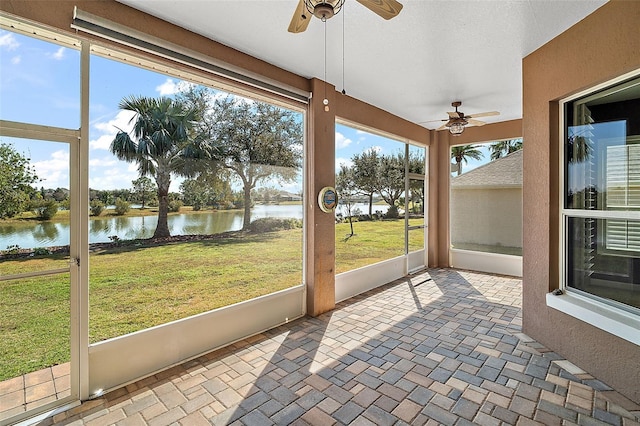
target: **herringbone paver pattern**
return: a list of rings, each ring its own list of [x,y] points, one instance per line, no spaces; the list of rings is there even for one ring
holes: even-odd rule
[[[439,269],[425,271],[410,278],[400,280],[342,303],[333,311],[316,318],[304,318],[225,348],[120,389],[61,414],[45,422],[78,425],[209,425],[268,425],[272,424],[321,425],[345,424],[362,425],[442,424],[449,425],[524,425],[545,424],[568,425],[640,425],[640,405],[627,399],[599,381],[521,333],[521,280],[457,270]]]

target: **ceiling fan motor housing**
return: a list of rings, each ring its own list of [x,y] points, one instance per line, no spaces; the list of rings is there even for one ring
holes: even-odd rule
[[[315,16],[323,21],[332,17],[340,11],[343,5],[345,0],[304,0],[304,3],[307,10]]]
[[[330,18],[334,16],[334,9],[329,4],[325,3],[321,3],[315,6],[313,14],[318,18],[322,20],[325,20]]]

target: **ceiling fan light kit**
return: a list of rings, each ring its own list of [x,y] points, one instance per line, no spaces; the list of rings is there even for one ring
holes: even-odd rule
[[[449,128],[450,133],[454,136],[458,136],[463,133],[464,129],[464,124],[459,122],[457,122],[450,125]]]
[[[485,122],[475,119],[478,117],[495,116],[501,114],[496,111],[478,113],[471,115],[465,115],[462,111],[458,111],[458,107],[462,105],[462,101],[455,101],[451,104],[455,109],[455,111],[447,112],[449,118],[442,120],[432,120],[435,121],[442,121],[447,122],[435,130],[441,130],[448,129],[453,136],[458,136],[464,132],[465,126],[469,125],[474,126],[482,126],[486,124]],[[422,122],[423,123],[427,123],[430,121]]]

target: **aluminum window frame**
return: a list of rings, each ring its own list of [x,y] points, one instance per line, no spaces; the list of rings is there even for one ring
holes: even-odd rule
[[[640,78],[640,68],[591,87],[585,90],[562,99],[558,100],[558,155],[559,189],[558,193],[559,213],[558,217],[559,223],[558,282],[560,292],[549,292],[546,297],[547,306],[554,308],[612,334],[640,346],[640,310],[625,304],[572,288],[567,285],[568,269],[567,261],[568,247],[567,235],[569,218],[618,219],[640,221],[640,211],[600,210],[589,210],[568,208],[566,204],[566,152],[565,145],[567,138],[566,130],[567,126],[565,111],[569,103],[582,98],[583,102],[591,101],[595,96],[599,97],[626,88],[620,86],[623,82]]]

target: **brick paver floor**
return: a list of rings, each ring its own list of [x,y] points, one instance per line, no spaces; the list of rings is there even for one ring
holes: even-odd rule
[[[440,424],[451,425],[531,425],[536,424],[577,425],[640,425],[640,406],[521,333],[521,279],[446,269],[432,269],[394,282],[339,304],[335,310],[315,318],[304,318],[253,337],[112,392],[47,420],[40,424],[105,425],[227,425],[326,425],[341,424],[366,425]]]
[[[70,364],[66,363],[33,372],[0,382],[0,420],[8,418],[38,407],[41,407],[50,402],[62,399],[71,395],[70,386]]]

